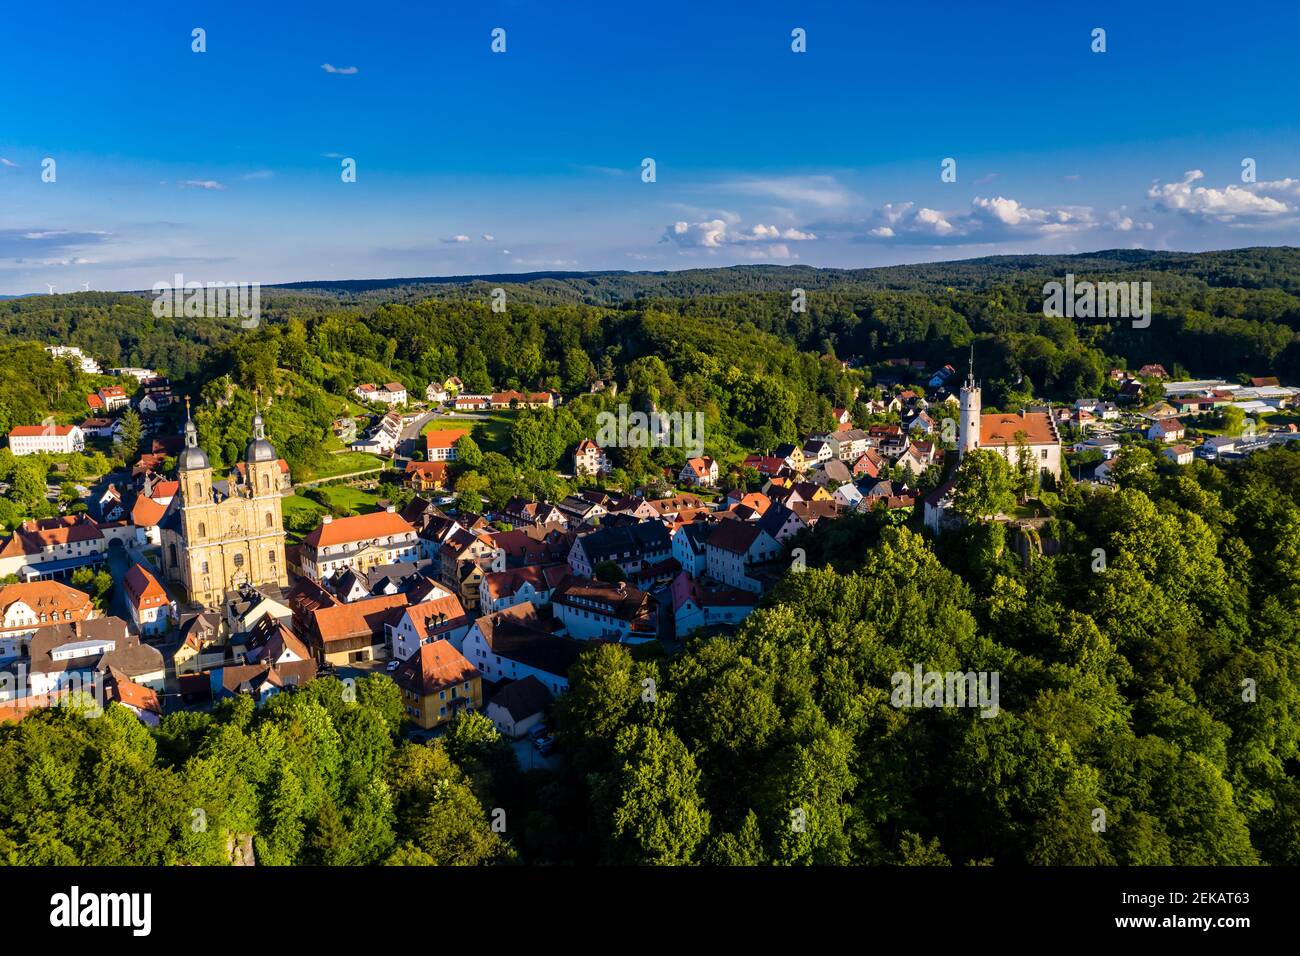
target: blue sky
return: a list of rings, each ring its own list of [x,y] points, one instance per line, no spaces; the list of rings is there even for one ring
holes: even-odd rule
[[[1252,3],[1238,15],[1204,3],[985,4],[745,3],[136,2],[125,4],[10,5],[0,36],[0,293],[146,288],[181,271],[187,280],[260,282],[555,270],[674,269],[756,262],[854,267],[1014,252],[1069,252],[1120,247],[1196,250],[1300,242],[1300,112],[1296,107],[1295,49],[1300,48],[1300,17],[1292,4]],[[491,30],[506,29],[506,53],[491,53]],[[356,160],[357,182],[341,182],[342,159]],[[791,52],[794,28],[806,30],[807,53]],[[1095,27],[1106,29],[1106,53],[1090,51]],[[956,159],[956,182],[941,182],[941,162]],[[206,53],[190,50],[195,27],[206,30]],[[55,182],[41,182],[42,160],[55,159]],[[645,157],[656,160],[656,182],[640,178]],[[1256,182],[1243,182],[1241,162],[1256,160]]]

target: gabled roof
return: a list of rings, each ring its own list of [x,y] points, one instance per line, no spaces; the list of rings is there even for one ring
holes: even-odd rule
[[[304,545],[314,548],[344,544],[377,538],[406,534],[416,535],[415,528],[400,515],[393,512],[381,511],[373,513],[335,519],[323,523],[307,535],[303,540]]]
[[[558,563],[547,565],[531,565],[485,574],[484,579],[486,589],[490,597],[494,600],[513,595],[526,583],[530,585],[538,592],[550,591],[563,582],[570,572],[568,564]]]
[[[559,676],[566,676],[581,651],[581,642],[558,636],[544,628],[544,624],[531,602],[524,602],[509,608],[478,618],[474,625],[495,653],[522,664]]]
[[[470,435],[470,429],[436,429],[426,433],[426,450],[445,450],[453,448],[459,439]]]
[[[659,521],[646,521],[635,525],[603,528],[578,538],[583,550],[593,565],[605,560],[619,560],[628,552],[637,557],[648,551],[652,552],[669,550],[671,543],[667,530]]]
[[[462,627],[469,627],[470,619],[456,595],[446,595],[402,608],[394,609],[388,622],[395,625],[404,617],[409,616],[417,636],[423,640]]]
[[[756,523],[735,520],[721,522],[707,539],[706,547],[715,548],[742,555],[746,554],[763,532],[762,528]]]
[[[138,563],[129,568],[124,578],[124,586],[133,605],[138,609],[166,605],[169,601],[167,592],[149,569]]]
[[[408,599],[404,593],[366,598],[351,603],[322,607],[311,613],[313,633],[324,645],[360,637],[373,638],[382,635],[384,626],[393,608],[406,606]]]
[[[401,664],[394,674],[394,680],[401,687],[422,696],[428,696],[446,688],[474,680],[480,676],[479,671],[447,640],[435,640],[420,645],[418,651]]]
[[[542,711],[548,706],[552,696],[543,683],[531,674],[524,678],[510,682],[500,689],[489,702],[489,706],[499,706],[506,710],[513,720],[517,722]]]

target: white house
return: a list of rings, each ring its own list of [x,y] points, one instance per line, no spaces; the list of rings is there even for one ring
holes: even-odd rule
[[[679,479],[682,484],[699,487],[712,487],[717,484],[718,472],[717,462],[709,456],[689,458],[679,473]]]
[[[682,571],[674,581],[671,589],[677,638],[680,639],[703,627],[718,625],[737,625],[756,608],[759,598],[754,593],[731,588],[706,589],[693,580],[689,575]]]
[[[552,698],[545,685],[536,677],[529,675],[520,680],[514,681],[499,690],[489,701],[483,712],[491,720],[499,732],[509,738],[520,738],[544,719],[545,711]]]
[[[581,642],[565,637],[560,637],[545,629],[536,609],[530,603],[524,603],[478,618],[464,639],[462,655],[478,669],[484,679],[495,682],[505,679],[519,680],[529,676],[536,677],[550,693],[557,695],[568,689],[568,675],[583,646]]]
[[[1171,443],[1180,441],[1184,438],[1185,432],[1184,426],[1176,418],[1152,422],[1147,432],[1147,438],[1152,441],[1164,443]]]
[[[571,572],[567,564],[531,565],[484,574],[479,584],[479,609],[486,614],[524,603],[530,603],[537,607],[547,606],[555,589]]]
[[[569,577],[551,596],[551,606],[555,617],[565,628],[569,636],[582,640],[596,639],[633,644],[645,643],[656,639],[658,631],[658,610],[656,601],[648,594],[623,582],[614,584],[598,580]]]
[[[301,554],[303,573],[311,579],[318,582],[340,570],[349,568],[363,573],[376,566],[418,560],[420,546],[417,530],[390,507],[385,511],[335,519],[328,515],[324,516],[321,524],[303,539]]]
[[[77,363],[82,373],[98,375],[102,373],[99,363],[94,359],[86,355],[80,348],[73,346],[45,345],[45,350],[55,357],[65,357]]]
[[[574,454],[574,474],[581,476],[595,476],[606,473],[610,470],[608,460],[605,452],[594,440],[585,438],[577,445]]]
[[[82,451],[85,446],[84,433],[78,425],[49,425],[17,426],[10,431],[8,439],[10,449],[15,456],[22,456],[43,453],[70,453]]]
[[[729,520],[720,523],[705,542],[707,576],[717,582],[735,588],[762,593],[763,585],[751,575],[754,567],[774,561],[781,554],[781,546],[773,536],[761,526],[762,522],[748,522]]]
[[[455,595],[444,593],[443,595],[417,604],[394,609],[391,620],[385,625],[393,659],[406,660],[415,654],[421,645],[437,640],[448,640],[460,653],[472,621]]]
[[[393,406],[406,404],[408,400],[408,394],[405,386],[398,382],[390,382],[380,386],[369,383],[361,384],[354,390],[354,394],[364,402],[377,402]]]
[[[672,557],[677,560],[682,569],[694,578],[704,574],[706,563],[705,541],[714,526],[703,522],[693,522],[680,526],[672,535]]]
[[[127,603],[132,622],[139,633],[145,636],[152,636],[165,633],[177,616],[177,607],[161,584],[149,569],[138,563],[128,569],[123,582],[127,597]]]

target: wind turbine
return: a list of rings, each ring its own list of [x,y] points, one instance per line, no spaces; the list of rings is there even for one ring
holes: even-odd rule
[[[49,290],[49,294],[54,294],[56,286],[51,284],[46,283]]]
[[[89,282],[83,282],[82,285],[83,291],[89,291]]]

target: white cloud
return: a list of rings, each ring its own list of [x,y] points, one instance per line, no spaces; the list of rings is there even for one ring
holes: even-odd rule
[[[471,238],[467,235],[463,234],[458,234],[450,237],[443,238],[441,241],[445,243],[467,243],[471,242]]]
[[[1152,223],[1136,221],[1127,214],[1127,206],[1122,206],[1108,213],[1106,217],[1105,228],[1114,231],[1124,232],[1135,231],[1151,231],[1154,227]]]
[[[1289,179],[1238,185],[1232,183],[1222,189],[1192,185],[1205,177],[1201,170],[1189,170],[1178,183],[1154,183],[1147,192],[1158,210],[1178,213],[1194,218],[1230,223],[1243,219],[1258,221],[1296,213],[1300,208],[1300,180]]]
[[[816,234],[792,228],[782,229],[774,225],[757,224],[746,230],[732,230],[734,223],[718,218],[699,222],[679,221],[668,227],[660,241],[672,243],[684,248],[718,249],[726,245],[763,242],[779,239],[790,241],[807,241],[816,239]],[[784,249],[788,258],[788,246],[770,246],[769,249]]]
[[[495,241],[495,237],[493,235],[484,233],[481,237],[485,242],[491,242]]]
[[[356,66],[342,67],[336,67],[329,63],[325,63],[320,66],[326,73],[342,75],[354,75],[360,71]]]
[[[886,204],[862,219],[814,223],[808,227],[831,238],[845,236],[863,241],[883,241],[920,244],[983,244],[1002,240],[1043,238],[1095,228],[1097,224],[1091,208],[1081,206],[1052,206],[1041,208],[1025,205],[1012,197],[974,197],[966,210],[939,210],[909,202]]]
[[[181,188],[196,188],[206,190],[222,190],[226,188],[222,183],[212,180],[186,180],[179,184]]]
[[[13,162],[7,158],[3,157],[0,157],[0,164],[6,167],[15,168],[19,168],[19,164]]]

